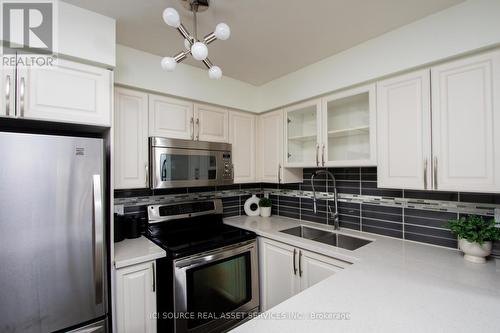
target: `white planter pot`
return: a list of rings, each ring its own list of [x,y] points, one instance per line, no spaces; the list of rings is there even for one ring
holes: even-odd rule
[[[485,257],[491,254],[492,248],[492,242],[490,241],[484,242],[482,245],[478,243],[472,243],[464,239],[459,239],[459,247],[464,253],[464,259],[476,263],[485,263],[486,261]]]
[[[271,207],[260,207],[260,215],[263,217],[270,217],[271,215]]]

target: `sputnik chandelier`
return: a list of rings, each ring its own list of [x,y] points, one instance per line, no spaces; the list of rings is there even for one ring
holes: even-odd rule
[[[164,57],[161,61],[161,65],[163,69],[170,72],[175,70],[176,64],[184,60],[190,54],[197,60],[203,62],[208,69],[208,74],[211,79],[220,79],[222,76],[222,70],[217,66],[212,64],[208,57],[208,50],[207,45],[211,43],[217,39],[222,40],[227,40],[230,36],[230,29],[228,25],[224,23],[220,23],[216,25],[215,31],[205,36],[202,40],[198,40],[197,33],[197,13],[208,9],[210,0],[181,0],[186,8],[192,12],[194,17],[194,36],[191,35],[180,21],[179,13],[173,8],[166,8],[163,13],[163,19],[166,24],[177,29],[184,39],[184,45],[185,49],[172,57]]]

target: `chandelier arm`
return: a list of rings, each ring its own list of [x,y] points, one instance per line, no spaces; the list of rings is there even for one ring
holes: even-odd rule
[[[173,57],[176,62],[179,63],[186,59],[190,52],[186,50],[187,51],[182,51],[177,54]]]
[[[204,37],[204,39],[203,39],[205,44],[207,45],[213,42],[217,39],[214,32],[213,32],[209,34]]]
[[[206,59],[202,61],[205,65],[208,68],[206,69],[210,69],[213,65],[211,61],[210,61],[208,57]]]
[[[181,23],[177,30],[183,37],[184,38],[186,39],[191,43],[189,44],[193,44],[192,38],[190,34],[183,24]]]

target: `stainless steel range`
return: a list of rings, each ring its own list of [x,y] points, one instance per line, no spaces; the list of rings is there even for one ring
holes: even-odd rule
[[[223,224],[222,219],[222,201],[215,200],[166,205],[148,206],[149,223],[147,237],[167,251],[167,257],[157,261],[157,286],[158,332],[220,332],[238,324],[251,313],[259,310],[259,293],[257,247],[254,233]]]

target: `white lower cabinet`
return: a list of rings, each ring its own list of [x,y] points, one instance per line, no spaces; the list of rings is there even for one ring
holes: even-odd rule
[[[315,284],[339,272],[350,264],[342,261],[276,241],[265,238],[259,237],[259,256],[261,299],[261,310],[265,311],[280,303]]]
[[[346,263],[342,263],[334,259],[312,252],[303,250],[299,250],[299,254],[300,268],[302,271],[300,279],[300,291],[304,290],[342,270]]]
[[[117,269],[116,276],[116,285],[117,291],[116,296],[117,300],[116,307],[116,315],[117,331],[121,333],[156,333],[156,320],[153,319],[156,312],[156,292],[155,261],[148,262]]]

